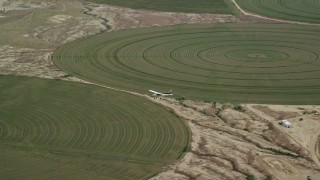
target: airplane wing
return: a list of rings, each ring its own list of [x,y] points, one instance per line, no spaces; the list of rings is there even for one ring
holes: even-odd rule
[[[170,90],[168,93],[161,93],[153,90],[149,90],[149,92],[153,93],[153,96],[169,96],[173,95]]]
[[[151,90],[148,91],[151,92],[155,94],[160,94],[158,95],[162,94],[162,93]]]

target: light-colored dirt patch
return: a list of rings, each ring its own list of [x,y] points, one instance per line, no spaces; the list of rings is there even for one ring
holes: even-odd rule
[[[281,120],[291,118],[296,117],[300,115],[298,112],[290,110],[287,109],[289,108],[284,108],[281,106],[275,107],[276,110],[273,109],[268,106],[260,105],[256,105],[252,107],[267,114],[270,116],[271,116],[277,120]]]
[[[157,12],[125,8],[107,5],[101,5],[97,6],[92,4],[88,4],[91,10],[90,13],[98,16],[108,20],[110,25],[111,25],[113,30],[134,28],[143,27],[156,26],[177,24],[190,23],[207,23],[228,22],[236,22],[236,16],[226,15],[200,14],[177,13]]]
[[[157,177],[158,180],[169,180],[167,179],[174,180],[189,180],[189,177],[186,176],[182,174],[177,173],[172,170],[168,170]]]
[[[252,119],[247,115],[243,113],[236,111],[232,109],[225,109],[219,113],[221,119],[222,119],[227,123],[231,125],[233,127],[240,129],[246,129],[248,121]]]
[[[10,46],[0,46],[0,70],[1,74],[9,75],[13,74],[21,76],[27,76],[31,75],[45,78],[58,77],[63,76],[66,74],[55,67],[50,60],[50,57],[52,53],[50,49],[41,49],[21,48],[17,48]]]
[[[0,44],[0,74],[11,75],[34,76],[48,78],[65,78],[70,79],[70,77],[62,71],[55,67],[51,59],[54,50],[63,44],[76,39],[98,33],[107,29],[104,21],[98,18],[83,13],[84,7],[81,0],[69,1],[39,1],[27,0],[25,1],[12,1],[5,3],[6,11],[4,14],[9,20],[4,22],[1,26],[0,36],[5,37]]]
[[[298,173],[296,169],[291,165],[287,162],[286,161],[277,159],[273,157],[267,157],[263,158],[263,160],[272,170],[277,171],[280,173],[284,173],[288,175],[294,175]]]
[[[78,19],[72,22],[67,22],[61,23],[64,21],[59,20],[59,24],[40,26],[36,28],[33,30],[33,34],[31,36],[35,39],[41,40],[46,42],[47,43],[55,45],[56,44],[63,44],[79,38],[88,36],[94,34],[98,33],[106,27],[102,26],[99,21],[90,21]]]
[[[86,6],[89,13],[101,18],[108,20],[108,24],[112,25],[112,30],[125,29],[143,27],[158,26],[178,24],[191,24],[218,23],[253,22],[274,22],[272,21],[259,18],[254,18],[247,16],[237,16],[221,14],[205,14],[181,13],[161,12],[157,12],[145,10],[133,9],[107,5],[97,5],[89,3]]]
[[[307,176],[311,176],[313,179],[317,179],[318,176],[319,178],[320,173],[316,166],[308,161],[301,159],[286,158],[278,159],[277,157],[267,155],[269,156],[262,156],[258,158],[257,159],[257,163],[258,162],[263,166],[266,168],[269,168],[273,175],[274,179],[285,180],[297,180],[306,179]]]
[[[318,156],[318,153],[316,149],[318,139],[320,126],[319,122],[320,120],[319,110],[320,106],[299,106],[289,105],[285,106],[277,105],[266,105],[262,108],[257,108],[257,105],[247,105],[247,107],[258,114],[262,117],[270,121],[273,125],[273,126],[277,127],[281,130],[282,134],[286,136],[291,142],[296,144],[302,147],[302,152],[316,163],[320,168],[320,160]],[[278,116],[274,116],[274,114],[284,113],[282,112],[286,112],[290,114],[290,116],[285,118],[292,122],[293,128],[286,128],[278,124]],[[260,104],[258,107],[261,107]]]
[[[235,110],[235,106],[228,104],[227,105],[196,102],[189,101],[183,102],[170,99],[156,99],[147,97],[151,100],[169,108],[180,117],[185,120],[189,127],[192,135],[191,145],[190,149],[184,158],[174,166],[168,168],[168,170],[156,176],[152,179],[161,179],[170,178],[173,172],[177,174],[183,175],[191,179],[245,179],[248,174],[252,175],[257,179],[264,179],[269,176],[275,179],[288,179],[292,178],[296,179],[304,177],[308,175],[315,177],[319,175],[319,168],[313,161],[313,157],[309,156],[296,158],[289,156],[281,155],[270,150],[271,149],[278,150],[282,152],[296,153],[284,149],[271,139],[267,139],[266,135],[273,132],[285,134],[280,136],[285,145],[292,143],[291,146],[300,146],[297,142],[285,133],[285,129],[278,125],[270,126],[268,119],[243,105],[243,112]],[[238,120],[242,120],[246,123],[250,122],[253,127],[260,127],[260,129],[249,128],[244,130],[242,125],[239,127],[238,123],[243,124]],[[217,115],[207,115],[203,110],[207,108],[214,108]],[[235,122],[235,126],[231,124]]]
[[[49,4],[45,1],[29,0],[0,0],[0,6],[2,10],[3,11],[20,10],[27,10],[32,9],[43,8],[48,7]]]
[[[319,135],[316,142],[315,147],[315,153],[318,159],[320,160],[320,135]]]
[[[61,14],[59,15],[55,15],[51,17],[48,19],[50,22],[57,23],[61,23],[68,20],[72,18],[72,16]]]

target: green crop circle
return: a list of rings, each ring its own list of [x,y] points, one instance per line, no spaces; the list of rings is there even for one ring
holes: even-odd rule
[[[175,95],[188,98],[234,102],[300,104],[320,103],[320,65],[319,61],[320,47],[320,27],[304,27],[296,25],[252,24],[229,24],[227,25],[190,25],[147,28],[106,33],[78,40],[65,45],[55,52],[53,59],[57,66],[68,73],[86,80],[92,82],[142,93],[147,93],[151,89],[163,92],[173,88]]]
[[[272,61],[272,62],[285,60],[286,59],[290,56],[289,55],[285,53],[274,51],[276,50],[272,50],[254,49],[243,49],[245,50],[240,50],[228,52],[226,55],[226,57],[234,60],[247,61],[268,61],[268,62]]]

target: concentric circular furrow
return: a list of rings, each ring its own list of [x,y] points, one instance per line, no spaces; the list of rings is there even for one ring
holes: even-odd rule
[[[59,81],[17,77],[0,76],[1,87],[0,92],[1,101],[0,106],[0,147],[25,149],[36,154],[43,151],[53,153],[62,154],[66,156],[71,154],[73,158],[83,154],[101,158],[110,161],[120,161],[121,166],[117,167],[114,172],[106,173],[106,177],[114,177],[122,179],[147,177],[161,170],[159,164],[165,165],[171,163],[177,159],[188,142],[187,129],[181,121],[165,109],[142,98],[103,88],[75,83]],[[37,168],[39,164],[35,164],[26,168],[30,168],[30,172]],[[130,172],[141,172],[135,177],[128,176]],[[73,167],[69,167],[65,172],[73,174]],[[127,172],[119,172],[120,169],[127,169]],[[5,172],[0,171],[0,175]]]
[[[101,34],[78,40],[67,44],[58,49],[53,56],[54,61],[59,68],[73,75],[92,82],[145,93],[150,89],[161,91],[173,89],[175,94],[182,96],[201,99],[214,99],[220,101],[299,104],[310,104],[319,103],[316,97],[320,97],[320,65],[319,61],[320,43],[320,27],[306,27],[295,25],[261,25],[238,24],[236,25],[194,25],[174,26],[128,30]]]
[[[276,18],[289,20],[296,21],[300,21],[312,23],[320,23],[320,0],[236,0],[236,1],[240,7],[247,11],[262,15]]]

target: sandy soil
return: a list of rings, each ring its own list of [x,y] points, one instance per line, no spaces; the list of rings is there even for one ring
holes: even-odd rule
[[[107,20],[109,25],[111,26],[112,30],[125,29],[144,27],[157,26],[169,25],[178,24],[195,24],[202,23],[200,24],[211,23],[233,23],[240,22],[244,23],[263,22],[268,23],[277,21],[268,19],[244,15],[240,16],[229,15],[225,14],[204,14],[182,13],[162,12],[158,12],[146,10],[132,9],[114,6],[106,5],[99,5],[88,3],[86,6],[88,13],[92,14],[96,16]]]
[[[189,179],[245,179],[248,175],[252,175],[257,179],[264,179],[269,176],[275,179],[304,179],[309,175],[315,178],[320,176],[319,165],[319,161],[315,147],[320,132],[317,133],[318,125],[312,126],[315,122],[320,120],[320,116],[315,111],[319,111],[319,106],[287,106],[263,105],[271,110],[273,114],[278,113],[282,115],[288,115],[289,119],[293,124],[294,128],[289,129],[279,125],[278,115],[274,117],[267,115],[270,112],[261,111],[255,108],[258,105],[243,105],[240,111],[231,104],[215,104],[187,101],[178,101],[170,99],[157,99],[149,98],[150,100],[163,105],[169,108],[180,117],[185,120],[189,127],[192,135],[191,147],[184,158],[174,166],[168,168],[168,170],[151,179],[169,179],[174,176],[182,175]],[[298,158],[279,154],[270,150],[270,148],[299,155]]]
[[[317,148],[320,132],[319,133],[320,125],[320,106],[289,106],[271,105],[267,106],[257,105],[246,105],[250,110],[254,111],[264,118],[271,122],[274,126],[278,126],[279,115],[275,114],[275,112],[279,114],[285,114],[283,119],[287,119],[293,124],[293,128],[280,127],[281,131],[290,139],[303,148],[305,155],[306,156],[314,160],[318,167],[320,167],[320,162],[318,157],[319,153],[318,146]],[[268,108],[262,108],[266,106]]]
[[[8,75],[30,75],[45,78],[60,77],[64,77],[65,73],[60,71],[59,69],[54,66],[50,60],[50,57],[52,53],[49,49],[37,49],[37,50],[30,48],[18,48],[6,45],[8,46],[0,46],[0,70],[1,74]]]

